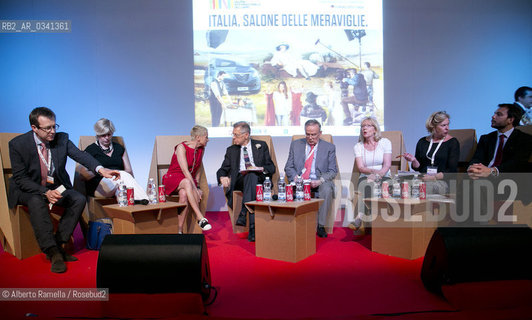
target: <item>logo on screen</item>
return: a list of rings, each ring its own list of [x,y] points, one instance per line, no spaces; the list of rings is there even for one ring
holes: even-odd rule
[[[232,7],[232,1],[230,0],[212,0],[212,9],[231,9]]]

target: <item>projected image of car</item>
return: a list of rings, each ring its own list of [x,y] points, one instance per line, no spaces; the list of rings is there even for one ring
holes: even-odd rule
[[[227,74],[224,80],[227,90],[230,95],[249,94],[259,93],[261,86],[260,76],[257,70],[250,65],[237,62],[232,60],[217,58],[210,61],[208,68],[205,73],[204,82],[207,89],[213,78],[215,78],[219,71],[223,71]]]

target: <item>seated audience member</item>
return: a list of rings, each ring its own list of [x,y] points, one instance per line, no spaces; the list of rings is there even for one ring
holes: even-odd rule
[[[94,125],[94,130],[96,134],[96,142],[88,146],[84,151],[88,153],[106,167],[115,170],[119,170],[121,179],[115,180],[96,175],[83,166],[80,170],[81,175],[86,180],[86,189],[87,195],[99,197],[110,197],[117,196],[119,183],[122,180],[126,186],[134,188],[134,200],[148,200],[146,192],[133,177],[132,169],[127,152],[123,146],[118,143],[112,142],[113,135],[115,131],[115,127],[112,121],[102,118],[97,121]]]
[[[519,124],[523,112],[514,104],[500,104],[492,117],[491,125],[496,131],[481,136],[477,145],[476,151],[471,161],[467,172],[472,179],[475,179],[492,176],[497,176],[501,173],[531,172],[529,160],[532,149],[532,136],[515,129]]]
[[[66,262],[79,260],[64,251],[63,245],[68,242],[78,222],[86,203],[86,197],[74,190],[65,167],[68,157],[89,168],[93,173],[97,173],[105,178],[120,177],[119,171],[103,168],[98,161],[88,154],[79,150],[70,140],[67,133],[55,131],[60,127],[56,122],[56,117],[53,111],[45,107],[39,107],[32,110],[29,116],[31,131],[13,138],[9,143],[9,151],[13,175],[10,179],[8,201],[9,208],[13,208],[18,204],[27,206],[35,236],[40,248],[51,262],[51,271],[55,273],[61,273],[67,270]],[[63,207],[64,211],[55,234],[53,224],[50,218],[49,209],[51,205]]]
[[[308,104],[304,106],[300,114],[302,116],[307,118],[316,119],[320,119],[323,124],[327,118],[327,114],[325,110],[320,106],[318,105],[316,101],[317,97],[313,92],[308,92],[306,95],[306,101]]]
[[[333,198],[334,190],[334,185],[333,180],[338,173],[335,146],[321,139],[321,124],[313,118],[305,122],[305,130],[306,138],[292,141],[290,146],[288,158],[285,168],[286,177],[290,183],[298,176],[302,176],[303,180],[310,180],[311,190],[314,192],[319,192],[319,198],[324,200],[319,209],[317,219],[317,235],[320,237],[328,237],[324,227],[326,222],[327,213]]]
[[[185,218],[190,206],[195,214],[199,225],[202,230],[206,231],[212,228],[208,221],[203,215],[199,207],[200,202],[203,194],[199,187],[200,169],[205,148],[208,142],[208,132],[206,128],[196,124],[191,131],[191,140],[183,142],[174,147],[174,151],[168,171],[163,177],[162,181],[165,186],[166,195],[169,195],[177,191],[179,195],[179,202],[188,204],[187,208],[179,215],[178,224],[178,233],[182,234]]]
[[[532,125],[532,88],[525,86],[518,88],[515,92],[514,96],[515,100],[515,104],[522,109],[523,113],[521,120],[521,125]]]
[[[227,148],[225,156],[221,166],[217,173],[218,183],[227,189],[225,194],[227,199],[227,205],[233,209],[233,191],[238,190],[243,192],[243,203],[256,200],[256,185],[260,184],[264,181],[266,176],[271,177],[275,172],[276,168],[270,156],[268,145],[263,141],[252,139],[250,137],[250,127],[247,122],[241,121],[233,124],[233,144]],[[250,211],[249,218],[249,229],[248,240],[251,242],[255,241],[255,232],[254,215]],[[247,209],[243,204],[241,211],[235,225],[246,226]]]
[[[447,183],[443,181],[446,173],[456,173],[457,169],[460,151],[460,146],[458,140],[448,134],[450,121],[450,117],[445,111],[438,111],[430,115],[426,122],[426,128],[431,135],[423,137],[417,142],[415,155],[404,153],[405,160],[412,162],[412,168],[417,171],[424,174],[422,179],[427,182],[427,193],[446,193],[448,188]]]
[[[363,181],[371,182],[380,180],[382,176],[388,178],[390,174],[392,147],[390,140],[381,137],[380,126],[375,118],[368,117],[362,120],[359,136],[359,142],[355,145],[354,149],[356,166],[360,174],[358,185]],[[368,188],[364,188],[364,191],[360,195],[355,212],[359,211],[354,221],[347,226],[354,231],[359,231],[363,234],[362,216],[365,214],[365,206],[362,198],[366,198],[371,197],[371,192]]]

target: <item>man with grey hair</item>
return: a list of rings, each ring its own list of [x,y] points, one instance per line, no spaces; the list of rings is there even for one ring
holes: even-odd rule
[[[317,224],[317,235],[320,237],[328,237],[324,227],[326,222],[327,212],[332,200],[334,192],[334,187],[333,180],[337,175],[338,170],[335,149],[334,145],[321,139],[321,124],[312,118],[305,123],[305,138],[292,141],[287,162],[285,166],[285,171],[287,178],[290,182],[295,180],[296,176],[301,176],[305,180],[310,180],[311,190],[319,193],[319,198],[324,200],[318,211]]]
[[[218,183],[226,188],[226,193],[227,203],[229,207],[233,208],[233,190],[239,190],[243,192],[243,203],[256,200],[256,185],[264,181],[266,176],[271,177],[275,172],[276,168],[270,156],[268,145],[263,141],[252,139],[250,137],[250,127],[247,122],[241,121],[233,124],[233,144],[227,148],[224,160],[220,168],[217,172]],[[254,215],[250,213],[249,218],[249,231],[248,240],[252,242],[255,241]],[[247,208],[243,205],[236,224],[246,226]]]

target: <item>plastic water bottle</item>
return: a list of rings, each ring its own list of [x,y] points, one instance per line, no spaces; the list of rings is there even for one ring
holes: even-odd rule
[[[123,181],[121,181],[119,182],[117,198],[119,206],[122,207],[124,207],[128,205],[127,196],[127,190],[125,185]]]
[[[418,173],[414,173],[414,178],[412,182],[412,189],[411,191],[413,200],[414,199],[419,199],[419,193],[420,181],[418,178]]]
[[[157,187],[153,178],[149,178],[147,189],[147,191],[148,199],[150,204],[156,204],[158,201],[158,194]]]
[[[393,179],[392,184],[392,197],[395,198],[400,198],[401,196],[401,189],[398,175],[396,174]]]
[[[278,201],[282,202],[286,201],[286,183],[284,177],[284,175],[281,175],[278,182]]]
[[[303,201],[304,199],[304,189],[303,180],[301,176],[299,174],[295,179],[295,185],[296,193],[295,195],[296,201]]]
[[[381,184],[381,180],[379,175],[377,173],[376,176],[373,187],[373,197],[376,198],[380,198],[382,194]]]
[[[263,183],[263,197],[264,201],[271,201],[272,194],[271,193],[272,187],[272,183],[269,177],[266,177],[265,181]]]

